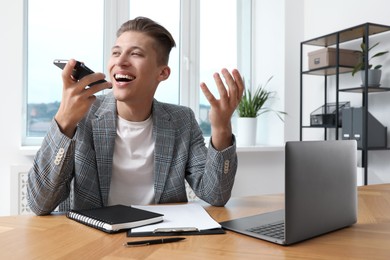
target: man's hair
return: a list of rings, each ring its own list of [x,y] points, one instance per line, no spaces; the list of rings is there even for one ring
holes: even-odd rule
[[[169,60],[169,55],[172,48],[176,46],[175,42],[172,36],[168,30],[156,22],[148,18],[144,17],[137,17],[124,23],[123,23],[117,32],[117,37],[128,31],[132,31],[144,33],[154,39],[156,43],[154,47],[155,47],[158,57],[157,63],[167,65]]]

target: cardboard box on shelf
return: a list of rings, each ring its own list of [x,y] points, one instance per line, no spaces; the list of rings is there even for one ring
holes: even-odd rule
[[[329,66],[336,66],[336,48],[323,48],[318,50],[314,51],[308,53],[309,61],[309,70],[316,69]],[[339,66],[349,66],[354,67],[359,61],[359,56],[355,50],[343,49],[339,49]]]

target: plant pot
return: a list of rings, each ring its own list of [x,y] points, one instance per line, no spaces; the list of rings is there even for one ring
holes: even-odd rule
[[[238,146],[254,146],[256,143],[257,122],[257,118],[242,117],[238,117],[240,118],[237,118],[237,135],[236,137]]]
[[[379,87],[380,85],[381,75],[382,71],[378,69],[371,69],[373,70],[368,70],[368,87]],[[363,69],[361,72],[362,86],[365,86],[365,72]]]

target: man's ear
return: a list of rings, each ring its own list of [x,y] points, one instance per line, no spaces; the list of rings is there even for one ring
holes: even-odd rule
[[[160,73],[159,78],[160,81],[163,81],[169,78],[171,71],[169,66],[163,66]]]

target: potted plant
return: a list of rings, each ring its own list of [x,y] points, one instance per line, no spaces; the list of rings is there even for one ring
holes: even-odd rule
[[[237,126],[237,141],[238,145],[245,146],[250,146],[255,144],[256,140],[257,121],[257,117],[265,113],[270,112],[275,112],[278,117],[283,121],[282,115],[287,113],[280,111],[276,111],[271,108],[266,106],[267,101],[275,97],[276,92],[267,90],[266,87],[270,81],[273,77],[272,75],[264,85],[259,85],[259,87],[252,92],[249,88],[245,88],[242,98],[237,108],[238,117]]]
[[[367,52],[367,57],[369,57],[368,64],[368,86],[371,87],[377,87],[380,85],[381,73],[382,71],[379,69],[383,66],[379,64],[374,66],[370,62],[373,58],[378,57],[379,57],[388,53],[388,51],[386,51],[378,52],[370,57],[369,52],[374,48],[379,45],[379,41],[367,50],[367,45],[363,42],[360,46],[361,50],[355,52],[359,55],[359,58],[360,62],[356,64],[354,68],[353,67],[352,76],[353,76],[359,71],[361,72],[362,84],[363,87],[365,84],[365,60],[366,54]]]

